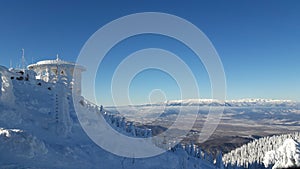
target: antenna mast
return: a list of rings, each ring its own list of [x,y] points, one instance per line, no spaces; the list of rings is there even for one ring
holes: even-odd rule
[[[25,52],[23,48],[22,49],[22,56],[21,65],[21,69],[25,70],[26,66],[25,56]]]
[[[12,68],[12,60],[10,58],[10,68]]]

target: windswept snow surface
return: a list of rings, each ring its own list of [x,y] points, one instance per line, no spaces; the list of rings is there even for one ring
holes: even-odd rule
[[[11,79],[10,75],[6,75],[6,70],[0,69],[1,86],[0,115],[0,168],[44,168],[75,169],[77,168],[98,169],[177,169],[191,168],[206,169],[215,168],[211,159],[207,159],[196,153],[192,153],[182,148],[170,150],[158,156],[143,159],[127,158],[120,157],[103,150],[98,146],[86,135],[78,121],[73,105],[73,100],[71,95],[67,91],[63,84],[52,84],[41,81]],[[90,113],[99,113],[99,107],[93,106],[83,99],[82,109],[87,115]],[[107,120],[114,126],[117,131],[121,131],[117,118],[112,115],[106,115]],[[1,99],[5,97],[14,97],[11,100]]]

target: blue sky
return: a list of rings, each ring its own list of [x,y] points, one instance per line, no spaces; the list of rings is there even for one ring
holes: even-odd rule
[[[137,1],[133,0],[127,1],[62,1],[2,0],[0,4],[0,65],[9,66],[11,59],[14,66],[18,63],[21,55],[21,48],[25,48],[26,60],[30,63],[45,59],[54,59],[57,53],[65,60],[75,61],[83,45],[93,33],[106,24],[113,20],[126,15],[141,12],[161,12],[173,14],[183,18],[194,24],[206,34],[216,48],[223,63],[227,79],[227,99],[250,98],[264,98],[300,100],[300,19],[300,1],[180,1],[161,1],[156,0],[148,1]],[[123,41],[112,49],[107,55],[99,72],[96,81],[96,93],[99,103],[106,105],[112,105],[110,93],[110,78],[117,65],[128,55],[133,52],[144,48],[155,47],[168,50],[180,56],[190,67],[199,83],[201,98],[210,98],[210,83],[202,63],[196,60],[194,54],[184,45],[167,37],[151,35],[133,37]],[[148,96],[150,91],[157,88],[164,90],[168,99],[180,99],[180,93],[174,79],[166,74],[155,70],[149,70],[138,74],[129,90],[132,101],[137,104],[148,102]]]

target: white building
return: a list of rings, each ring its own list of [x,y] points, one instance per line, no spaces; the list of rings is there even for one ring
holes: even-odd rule
[[[48,60],[40,61],[34,64],[32,64],[26,67],[30,70],[33,70],[36,74],[36,79],[38,79],[42,80],[46,82],[55,83],[63,83],[69,87],[71,89],[77,93],[75,94],[81,95],[81,76],[82,72],[86,70],[84,67],[71,62],[64,61],[60,59],[59,60],[58,56],[56,60]]]

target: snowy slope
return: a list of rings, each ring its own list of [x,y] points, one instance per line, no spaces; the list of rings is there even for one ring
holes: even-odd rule
[[[67,89],[64,85],[59,83],[55,84],[47,83],[30,79],[28,81],[23,79],[17,80],[14,74],[9,73],[6,68],[0,67],[0,164],[0,168],[88,168],[111,169],[118,169],[122,168],[129,169],[172,169],[195,168],[209,169],[215,167],[212,163],[212,159],[202,156],[198,149],[190,149],[180,146],[165,153],[155,157],[144,159],[125,158],[117,156],[105,151],[91,141],[82,129],[78,121],[73,105],[73,100]],[[133,130],[128,131],[128,126],[120,127],[123,119],[109,114],[99,112],[99,107],[91,104],[87,101],[83,100],[82,108],[87,114],[92,113],[97,113],[106,117],[107,121],[117,130],[132,136]],[[131,126],[134,130],[135,135],[142,133],[146,137],[144,130]]]

